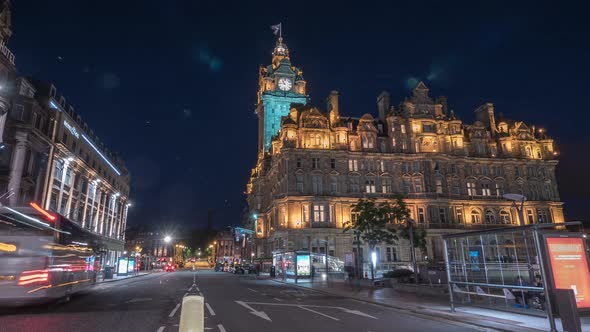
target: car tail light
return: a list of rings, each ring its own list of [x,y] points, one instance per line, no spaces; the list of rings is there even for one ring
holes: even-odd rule
[[[18,283],[19,286],[24,286],[34,284],[48,284],[50,281],[50,274],[48,270],[34,270],[30,271],[26,271],[22,272],[19,278]]]

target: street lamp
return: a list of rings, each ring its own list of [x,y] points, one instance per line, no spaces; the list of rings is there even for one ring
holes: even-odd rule
[[[508,199],[506,200],[512,201],[513,205],[517,211],[519,219],[519,222],[520,226],[524,226],[525,222],[523,213],[523,209],[524,203],[527,199],[524,195],[511,193],[503,194],[503,198]],[[516,203],[520,201],[520,206]]]
[[[168,235],[166,236],[165,236],[164,240],[166,243],[170,243],[171,239],[172,238]]]
[[[418,275],[416,258],[415,254],[414,241],[414,232],[413,228],[414,224],[414,220],[410,218],[406,218],[406,221],[409,227],[409,236],[411,253],[411,257],[413,265],[416,286],[418,283]]]

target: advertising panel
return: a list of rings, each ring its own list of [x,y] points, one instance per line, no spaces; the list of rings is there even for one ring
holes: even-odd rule
[[[128,261],[127,269],[127,273],[131,273],[134,272],[135,268],[135,259],[133,258],[129,258]]]
[[[310,276],[311,271],[310,262],[310,256],[308,255],[297,255],[297,275],[300,276]]]
[[[126,275],[128,271],[128,259],[125,257],[121,257],[120,259],[119,257],[117,273],[119,275]]]
[[[577,309],[590,309],[590,273],[587,257],[583,240],[581,237],[554,237],[546,236],[547,251],[551,266],[554,288],[559,289],[572,289],[575,294]]]

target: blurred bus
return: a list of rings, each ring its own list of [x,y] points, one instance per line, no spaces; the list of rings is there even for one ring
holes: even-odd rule
[[[0,206],[0,306],[14,306],[53,301],[60,299],[68,300],[72,294],[90,287],[96,282],[98,266],[96,245],[99,241],[100,236],[57,214],[46,211],[33,202],[30,207],[15,208]]]

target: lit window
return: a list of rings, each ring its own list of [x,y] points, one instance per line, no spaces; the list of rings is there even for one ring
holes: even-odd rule
[[[496,183],[496,196],[502,196],[503,194],[503,184],[499,183]]]
[[[470,181],[468,182],[467,183],[467,187],[468,195],[471,196],[475,196],[477,195],[476,190],[476,186],[474,182]]]
[[[482,183],[481,188],[482,186],[482,195],[485,196],[491,196],[491,191],[488,183]]]
[[[366,183],[366,192],[369,193],[375,193],[376,191],[375,181],[373,180],[367,180]]]
[[[389,177],[385,177],[381,178],[382,189],[382,193],[392,193],[392,189],[391,180]]]
[[[419,207],[418,210],[418,222],[422,224],[425,223],[425,214],[424,209],[423,207]]]
[[[472,210],[471,213],[471,223],[474,224],[481,224],[481,214],[476,210]]]
[[[303,206],[303,221],[306,223],[308,223],[310,219],[310,214],[309,205],[305,204]]]
[[[323,205],[314,205],[313,208],[314,217],[313,221],[316,222],[325,222],[325,206]]]
[[[331,204],[329,207],[329,219],[331,223],[335,223],[335,205]]]
[[[463,216],[462,209],[460,208],[456,208],[456,219],[457,223],[463,223]]]
[[[349,171],[358,171],[358,161],[355,159],[349,159]]]

